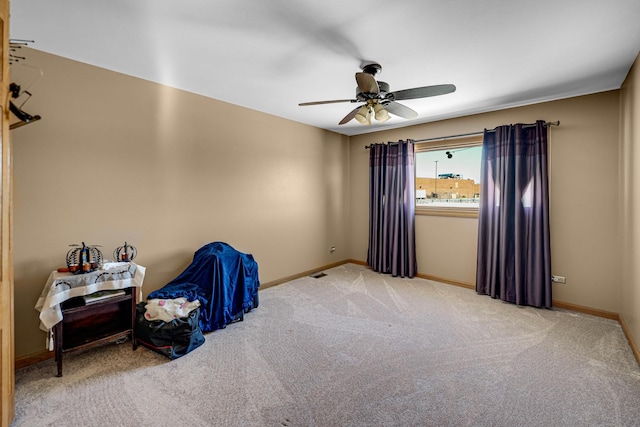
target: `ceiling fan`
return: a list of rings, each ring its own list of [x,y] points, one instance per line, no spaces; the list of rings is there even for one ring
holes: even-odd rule
[[[364,104],[357,107],[348,114],[338,124],[343,125],[355,118],[360,123],[370,125],[372,116],[379,122],[385,122],[390,118],[389,113],[406,119],[412,119],[418,116],[416,111],[395,101],[443,95],[454,92],[457,88],[452,84],[446,84],[420,87],[391,92],[388,83],[375,80],[374,75],[381,71],[382,67],[376,62],[366,62],[361,66],[362,71],[355,74],[357,85],[355,99],[345,99],[299,103],[299,106],[305,106],[347,102],[354,103],[359,102]]]

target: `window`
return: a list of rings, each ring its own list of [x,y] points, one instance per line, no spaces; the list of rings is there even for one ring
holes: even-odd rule
[[[476,136],[426,142],[416,144],[416,214],[462,216],[477,216],[480,196],[480,177],[482,146],[482,135]]]

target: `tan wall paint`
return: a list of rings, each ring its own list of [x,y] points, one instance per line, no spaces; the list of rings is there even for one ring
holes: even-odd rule
[[[14,141],[15,197],[16,352],[20,357],[43,350],[44,334],[38,331],[37,312],[32,308],[50,271],[62,265],[69,243],[84,242],[103,245],[106,256],[126,240],[139,248],[139,263],[148,267],[145,294],[164,285],[188,264],[194,251],[203,244],[220,239],[257,258],[263,283],[348,258],[366,260],[368,216],[368,152],[363,146],[373,142],[411,138],[416,139],[477,131],[506,123],[561,120],[561,127],[551,129],[551,213],[553,272],[567,277],[566,285],[554,285],[554,299],[617,313],[620,309],[620,287],[618,231],[618,192],[611,192],[618,182],[619,91],[611,92],[413,126],[350,138],[29,49],[29,60],[43,66],[45,76],[29,90],[34,94],[24,110],[43,116],[43,120],[11,132]],[[475,283],[477,219],[418,216],[416,220],[419,272],[466,283]],[[25,86],[32,78],[29,69],[12,68],[13,79]],[[337,252],[329,254],[328,247],[337,246]]]
[[[635,343],[640,344],[640,193],[640,54],[621,88],[621,140],[620,157],[621,171],[620,175],[621,185],[621,205],[620,224],[622,232],[621,247],[622,258],[621,267],[622,274],[621,283],[621,300],[620,315]]]
[[[19,357],[44,350],[45,334],[38,330],[38,318],[34,306],[51,271],[64,265],[69,243],[103,244],[103,253],[110,258],[115,248],[126,241],[138,248],[137,262],[147,267],[144,295],[162,286],[187,267],[196,249],[212,241],[225,241],[244,253],[252,253],[259,263],[260,279],[265,283],[348,258],[346,220],[348,213],[348,138],[340,135],[44,53],[28,49],[24,52],[30,63],[40,65],[45,75],[28,90],[34,95],[24,107],[28,113],[42,115],[42,120],[13,131],[15,180],[15,249],[16,353]],[[26,88],[35,77],[31,68],[13,66],[12,79]],[[329,254],[330,245],[338,249]]]
[[[351,142],[351,213],[350,217],[351,241],[351,258],[365,260],[367,252],[368,204],[368,151],[363,148],[371,143],[404,139],[420,139],[473,132],[505,124],[521,122],[530,123],[538,119],[550,121],[560,120],[561,126],[550,129],[550,169],[552,270],[554,274],[565,276],[568,283],[553,286],[554,299],[573,304],[614,312],[620,311],[620,293],[618,213],[618,192],[614,190],[618,185],[618,146],[619,90],[598,94],[510,109],[352,137]],[[420,273],[470,284],[475,284],[475,273],[477,237],[477,219],[428,216],[416,216],[416,227],[418,269]]]

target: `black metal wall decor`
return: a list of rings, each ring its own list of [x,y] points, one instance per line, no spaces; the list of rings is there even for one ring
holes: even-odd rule
[[[66,261],[69,272],[76,274],[84,274],[96,270],[102,262],[103,258],[101,251],[95,246],[88,246],[82,241],[82,245],[74,244],[70,245],[76,248],[69,250],[66,256]]]
[[[43,76],[43,71],[40,67],[28,64],[26,57],[16,54],[22,47],[26,47],[30,43],[34,43],[34,40],[14,39],[9,39],[9,64],[14,65],[23,66],[38,71],[39,75],[24,88],[13,82],[10,83],[10,90],[12,101],[9,102],[10,106],[10,110],[18,120],[10,124],[10,131],[41,119],[41,116],[28,114],[23,109],[24,104],[29,100],[32,95],[29,91],[29,88]]]
[[[117,261],[128,262],[133,260],[137,254],[137,250],[134,246],[130,245],[125,241],[124,245],[117,248],[114,252],[114,259]]]

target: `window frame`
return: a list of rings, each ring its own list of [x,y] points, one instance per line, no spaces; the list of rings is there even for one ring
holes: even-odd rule
[[[445,138],[415,143],[415,156],[420,152],[451,150],[481,146],[483,141],[483,133],[468,136]],[[416,215],[437,216],[472,218],[477,218],[479,208],[475,207],[447,207],[437,206],[439,207],[416,205],[416,196],[414,191],[414,206]],[[414,170],[414,182],[418,179]],[[417,166],[417,157],[414,156],[414,161]]]

